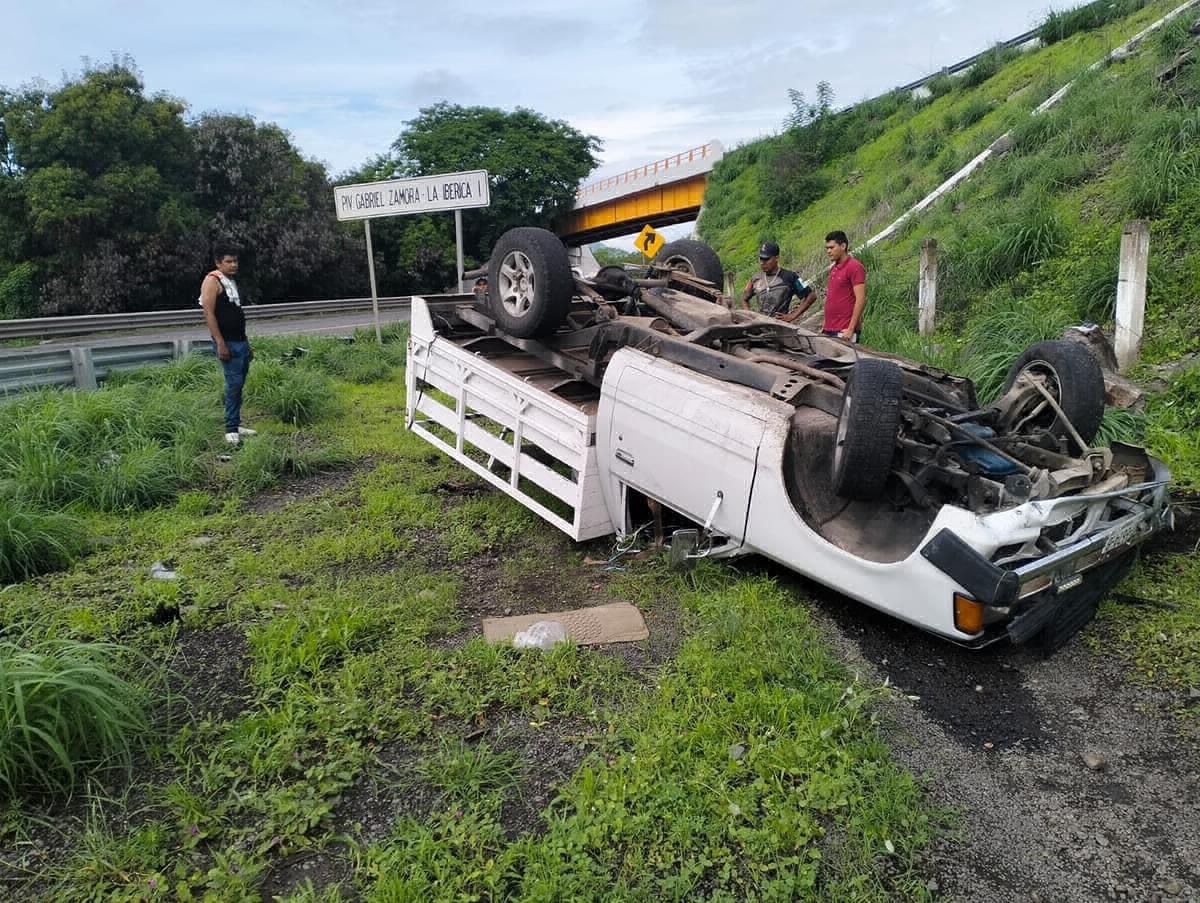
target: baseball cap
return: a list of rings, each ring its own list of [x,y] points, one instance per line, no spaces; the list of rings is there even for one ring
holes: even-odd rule
[[[765,260],[771,257],[780,255],[780,249],[778,244],[771,241],[767,241],[762,244],[759,249],[758,256],[760,260]]]

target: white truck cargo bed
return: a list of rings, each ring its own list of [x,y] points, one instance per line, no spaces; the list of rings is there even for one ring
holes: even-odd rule
[[[408,350],[406,427],[578,541],[614,533],[602,493],[596,455],[596,393],[584,392],[574,398],[554,394],[555,388],[571,388],[572,380],[535,357],[509,347],[460,345],[435,333],[427,305],[414,301]]]

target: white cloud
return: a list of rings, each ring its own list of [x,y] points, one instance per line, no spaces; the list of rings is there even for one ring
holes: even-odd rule
[[[77,72],[83,55],[103,62],[113,52],[131,54],[144,72],[148,90],[172,93],[188,101],[193,111],[249,112],[288,128],[304,152],[343,172],[386,150],[418,108],[438,100],[512,108],[521,105],[564,120],[605,140],[602,171],[619,171],[717,138],[728,146],[778,129],[788,111],[787,88],[811,94],[817,81],[830,80],[842,104],[886,90],[1022,31],[1045,12],[1046,0],[1011,0],[1007,4],[920,0],[905,6],[883,0],[846,4],[757,0],[657,0],[649,4],[620,0],[604,5],[563,4],[560,0],[522,0],[501,4],[454,0],[433,4],[385,0],[263,0],[257,3],[216,0],[190,5],[132,0],[40,0],[5,11],[5,52],[0,58],[0,84],[12,87],[40,76],[56,82],[62,72]]]

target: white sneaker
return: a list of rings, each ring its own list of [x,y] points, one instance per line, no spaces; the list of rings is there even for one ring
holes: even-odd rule
[[[257,431],[251,428],[243,427],[239,426],[237,431],[239,435],[244,436],[252,436],[257,435]]]
[[[238,432],[229,432],[225,434],[225,441],[230,444],[235,445],[240,444],[240,436]]]

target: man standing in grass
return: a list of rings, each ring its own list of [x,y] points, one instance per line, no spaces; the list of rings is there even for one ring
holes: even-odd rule
[[[860,342],[862,324],[866,300],[866,273],[863,264],[848,252],[848,237],[844,231],[836,230],[826,236],[825,248],[832,265],[828,281],[824,318],[823,333],[855,343]]]
[[[239,444],[242,436],[255,435],[256,431],[239,425],[243,388],[253,354],[247,339],[244,314],[238,288],[233,278],[237,274],[239,264],[237,247],[225,242],[218,242],[214,247],[215,268],[203,279],[199,302],[203,309],[207,326],[214,342],[215,351],[224,371],[225,401],[224,408],[225,440],[233,445]]]

